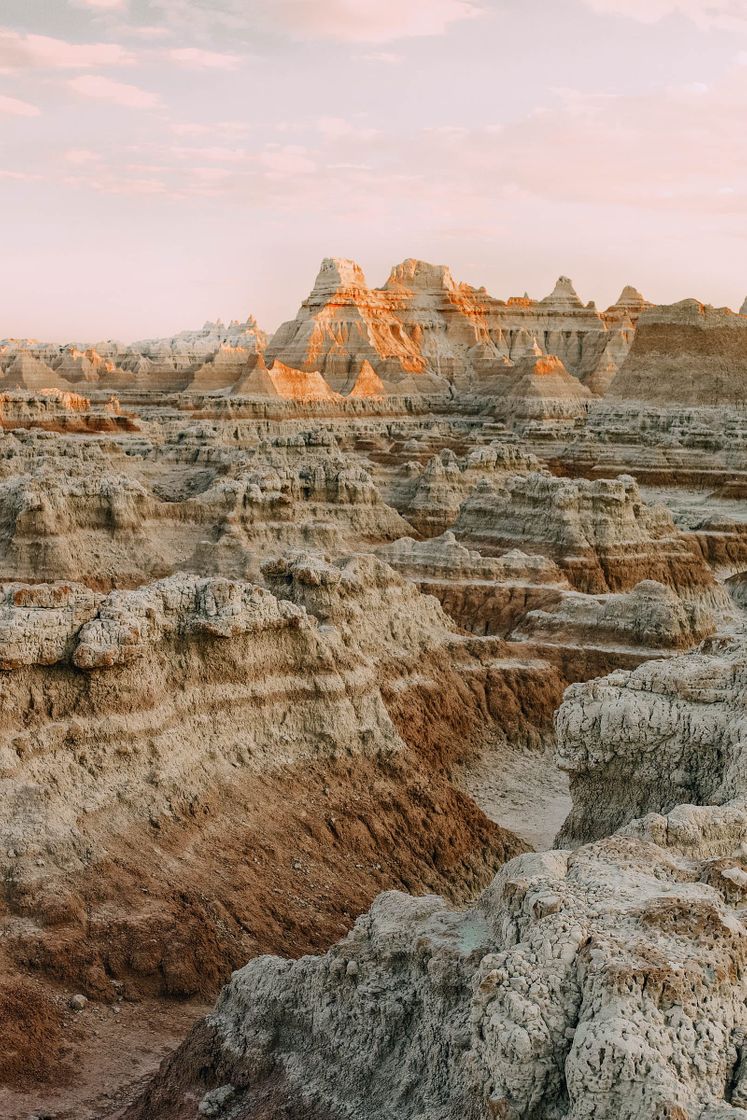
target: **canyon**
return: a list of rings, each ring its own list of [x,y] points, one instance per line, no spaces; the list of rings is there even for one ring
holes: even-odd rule
[[[354,261],[327,258],[299,312],[269,337],[252,317],[138,343],[0,341],[0,869],[0,1113],[9,1120],[200,1120],[736,1120],[747,1116],[747,773],[743,752],[747,659],[747,315],[688,301],[655,307],[629,285],[605,312],[581,300],[565,275],[546,298],[497,298],[454,279],[449,269],[408,258],[376,289]]]

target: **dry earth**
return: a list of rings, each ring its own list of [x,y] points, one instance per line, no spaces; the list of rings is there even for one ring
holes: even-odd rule
[[[747,511],[746,319],[695,303],[654,309],[631,287],[604,313],[581,303],[565,277],[545,300],[500,300],[455,281],[447,269],[407,260],[376,290],[351,261],[325,261],[310,297],[270,341],[252,319],[110,349],[0,343],[0,873],[0,1114],[10,1120],[164,1120],[301,1118],[313,1120],[729,1120],[747,1117],[746,935],[747,769],[743,760]]]

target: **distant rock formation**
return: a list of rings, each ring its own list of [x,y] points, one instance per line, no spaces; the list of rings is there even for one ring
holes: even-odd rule
[[[35,391],[49,388],[68,389],[72,388],[72,383],[66,381],[39,357],[27,350],[20,350],[11,355],[0,379],[0,390],[4,391],[17,389]]]
[[[604,317],[609,321],[613,321],[626,318],[635,326],[639,316],[646,310],[654,306],[650,301],[646,300],[640,291],[631,285],[625,285],[617,301],[604,312]]]
[[[669,510],[662,506],[646,506],[635,482],[630,476],[592,481],[564,479],[541,473],[530,473],[495,482],[483,480],[463,503],[453,529],[458,539],[486,554],[496,556],[514,547],[553,558],[575,588],[589,594],[629,590],[642,580],[652,579],[665,584],[685,597],[696,598],[706,605],[724,606],[729,598],[716,582],[695,540],[677,530]]]
[[[494,415],[506,421],[513,430],[536,437],[555,436],[572,431],[577,422],[586,418],[588,402],[592,396],[590,389],[568,371],[560,358],[553,356],[538,356],[531,354],[518,362],[507,374],[505,391],[497,398],[494,408]]]
[[[265,351],[269,367],[275,361],[304,373],[319,373],[333,392],[356,398],[445,394],[455,389],[485,391],[510,366],[529,356],[555,356],[596,395],[602,395],[629,350],[639,313],[648,305],[636,288],[625,287],[617,303],[602,313],[579,298],[569,278],[560,277],[552,293],[538,301],[523,296],[505,301],[490,296],[486,290],[455,281],[448,267],[410,258],[393,267],[383,288],[370,288],[361,267],[347,258],[325,258],[311,292],[294,320],[284,323],[269,342],[252,316],[243,322],[206,322],[202,329],[124,344],[113,341],[58,346],[29,340],[0,340],[0,388],[67,388],[80,383],[113,390],[214,393],[230,390],[248,396],[247,389],[271,396],[266,378],[249,379]]]
[[[747,318],[724,308],[718,309],[689,298],[677,304],[656,307],[646,311],[641,316],[631,350],[610,387],[608,396],[613,400],[630,400],[662,404],[708,405],[719,404],[743,404],[747,402]]]
[[[443,379],[434,381],[418,345],[404,330],[388,305],[389,301],[383,292],[369,289],[362,271],[356,263],[347,259],[329,258],[323,261],[311,294],[303,303],[295,320],[282,325],[273,337],[267,349],[268,361],[277,359],[290,366],[304,371],[319,370],[335,391],[346,392],[353,388],[364,361],[368,361],[379,377],[396,382],[412,374],[422,376],[424,388],[445,390],[446,385]]]
[[[504,302],[454,279],[447,267],[409,259],[394,267],[383,289],[369,289],[361,268],[351,260],[331,258],[323,262],[313,290],[294,320],[282,325],[268,346],[268,358],[276,357],[291,366],[306,370],[318,369],[335,390],[349,393],[365,361],[384,382],[397,383],[407,377],[424,392],[443,391],[448,382],[461,389],[483,385],[507,366],[529,355],[557,355],[574,375],[585,380],[603,371],[606,378],[614,373],[632,341],[635,319],[645,301],[634,289],[625,288],[620,303],[601,316],[592,305],[583,305],[568,278],[562,276],[551,294],[538,302],[525,297]]]
[[[197,370],[189,383],[188,390],[198,392],[208,392],[231,387],[246,373],[255,368],[261,352],[222,342],[215,354]]]
[[[0,390],[18,388],[34,390],[51,387],[65,389],[84,384],[86,389],[135,389],[159,391],[214,391],[227,388],[255,366],[266,345],[267,337],[251,315],[245,322],[207,322],[200,331],[185,331],[172,337],[142,340],[128,344],[106,341],[80,347],[76,344],[57,346],[32,340],[6,340],[0,343]]]
[[[744,301],[740,310],[740,314],[743,315],[747,315],[747,299],[746,297]]]

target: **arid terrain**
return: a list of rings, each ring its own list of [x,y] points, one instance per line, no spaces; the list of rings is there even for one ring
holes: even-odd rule
[[[448,268],[407,259],[376,289],[352,260],[326,259],[300,311],[269,337],[253,318],[133,343],[0,340],[0,963],[0,1117],[18,1120],[747,1120],[747,316],[690,300],[656,307],[629,285],[606,311],[581,301],[567,276],[543,299],[499,298],[454,280]]]

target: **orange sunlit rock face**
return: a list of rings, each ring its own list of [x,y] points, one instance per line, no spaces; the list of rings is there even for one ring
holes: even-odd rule
[[[523,296],[497,300],[484,289],[455,281],[448,267],[410,258],[393,267],[384,286],[371,289],[361,268],[351,259],[325,258],[313,288],[294,319],[283,324],[270,341],[251,316],[242,322],[207,321],[202,329],[125,345],[111,341],[85,347],[12,340],[0,343],[0,389],[83,388],[87,391],[227,393],[264,398],[277,395],[264,367],[279,361],[287,368],[321,376],[332,393],[347,397],[411,396],[480,391],[493,379],[500,380],[504,367],[517,364],[525,357],[554,355],[597,396],[603,395],[629,351],[638,317],[648,305],[636,288],[625,287],[617,303],[602,313],[580,300],[569,277],[560,277],[552,293],[539,301]],[[322,387],[284,378],[277,396],[293,399],[324,399]],[[370,368],[361,379],[365,362]]]
[[[646,304],[636,289],[625,288],[619,302],[602,315],[593,305],[583,305],[568,277],[561,277],[551,294],[538,302],[526,296],[502,301],[491,296],[483,289],[456,282],[447,267],[409,258],[393,268],[383,288],[370,288],[360,267],[350,260],[328,259],[323,262],[312,292],[302,305],[295,319],[282,325],[269,344],[267,354],[299,370],[319,370],[334,390],[350,395],[363,363],[367,361],[386,386],[409,379],[424,393],[442,392],[451,384],[462,391],[529,354],[558,356],[573,375],[591,383],[592,392],[603,391],[629,350],[637,316]]]

